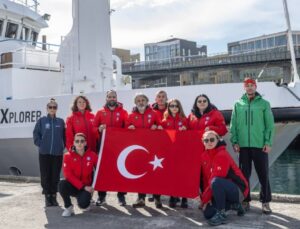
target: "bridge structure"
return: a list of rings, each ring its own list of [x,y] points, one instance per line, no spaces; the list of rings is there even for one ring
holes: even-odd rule
[[[150,61],[122,63],[122,74],[131,75],[134,88],[160,87],[165,86],[178,86],[211,83],[219,83],[240,82],[246,76],[251,76],[255,78],[260,78],[261,81],[273,81],[286,83],[291,81],[292,70],[291,65],[291,58],[290,51],[286,48],[281,48],[238,54],[237,55],[223,54],[211,56],[196,56],[178,57],[169,59]],[[295,54],[298,61],[300,58],[300,50],[296,46]]]

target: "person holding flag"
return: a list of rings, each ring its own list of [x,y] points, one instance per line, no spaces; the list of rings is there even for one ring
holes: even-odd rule
[[[126,128],[133,130],[137,128],[145,128],[153,130],[160,129],[162,129],[159,118],[155,111],[148,105],[149,101],[148,97],[144,94],[140,93],[137,93],[134,99],[134,102],[136,106],[134,107],[132,112],[128,117],[126,124]],[[146,194],[142,193],[140,193],[139,192],[137,201],[133,205],[134,208],[143,207],[145,206],[145,200]],[[154,195],[155,203],[156,207],[158,208],[162,208],[162,204],[160,199],[160,195]]]
[[[128,118],[128,114],[126,110],[124,109],[122,104],[118,102],[117,98],[117,94],[115,90],[110,90],[106,92],[106,103],[96,114],[94,122],[94,126],[98,129],[100,135],[99,140],[100,143],[101,141],[101,134],[105,128],[125,128],[125,122]],[[99,206],[103,205],[106,201],[106,192],[104,191],[99,191],[98,194],[99,197],[97,201],[96,200],[96,205]],[[122,192],[118,192],[117,196],[118,198],[119,203],[122,207],[126,205],[125,194],[127,193]]]
[[[164,114],[164,117],[162,121],[162,127],[169,130],[171,129],[181,131],[183,131],[187,130],[187,120],[185,115],[181,104],[179,100],[175,99],[171,99],[167,104],[167,109]],[[180,200],[176,197],[171,196],[169,200],[169,205],[171,208],[175,208],[177,203]],[[182,198],[181,201],[181,207],[183,208],[187,208],[188,206],[187,198]]]

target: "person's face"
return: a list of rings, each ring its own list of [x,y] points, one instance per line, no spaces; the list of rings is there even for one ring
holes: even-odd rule
[[[142,96],[139,96],[135,99],[135,103],[139,111],[140,110],[145,110],[145,109],[148,104],[148,103],[147,99]]]
[[[217,137],[213,134],[208,134],[204,136],[202,140],[203,140],[203,143],[206,149],[209,149],[207,150],[215,148],[218,142],[218,141]]]
[[[206,98],[204,97],[200,97],[202,96],[198,97],[197,102],[197,106],[199,110],[205,110],[208,106],[208,102]]]
[[[56,115],[57,107],[57,105],[53,103],[50,103],[47,107],[47,111],[49,115],[53,116]]]
[[[179,108],[178,104],[174,101],[175,102],[171,102],[169,105],[169,110],[173,116],[174,115],[177,114],[179,112]]]
[[[256,90],[256,85],[251,83],[247,83],[244,87],[244,88],[246,92],[246,94],[251,96],[255,94]]]
[[[106,103],[110,106],[115,106],[117,103],[117,94],[115,92],[111,92],[107,94],[106,99]]]
[[[86,145],[86,141],[84,137],[80,136],[76,136],[74,140],[74,145],[76,149],[76,151],[80,151],[84,150],[84,149]]]
[[[155,102],[159,105],[165,105],[167,102],[167,97],[166,93],[160,92],[162,93],[157,94],[156,99],[155,97]]]
[[[79,111],[85,111],[87,105],[85,100],[82,98],[80,98],[78,99],[76,105],[77,103],[77,107]]]

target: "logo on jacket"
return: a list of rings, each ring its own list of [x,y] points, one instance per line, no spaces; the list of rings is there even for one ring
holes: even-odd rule
[[[219,165],[217,168],[217,171],[220,171],[221,169],[221,167]]]
[[[179,126],[182,126],[182,122],[180,120],[178,123]]]
[[[138,116],[135,116],[136,121],[138,118]]]
[[[87,158],[87,161],[90,161],[91,159],[91,157],[89,155]]]
[[[48,123],[46,123],[45,126],[46,129],[50,129],[50,124]]]
[[[116,116],[120,116],[120,113],[118,112],[117,111]]]

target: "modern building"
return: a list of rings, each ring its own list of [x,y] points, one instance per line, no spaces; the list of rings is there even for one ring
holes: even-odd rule
[[[144,44],[145,57],[145,61],[161,60],[165,59],[169,59],[179,57],[188,56],[192,56],[196,55],[205,56],[207,55],[207,46],[205,45],[198,47],[196,42],[183,39],[175,38],[171,38],[173,39],[170,39],[155,43],[150,43]]]
[[[131,51],[130,50],[117,48],[113,48],[112,51],[114,53],[112,54],[117,56],[121,59],[122,63],[131,62],[139,62],[140,60],[140,56],[139,52],[138,54],[131,54]]]
[[[285,31],[281,32],[265,35],[260,36],[243,40],[234,42],[228,43],[228,53],[231,54],[239,54],[243,53],[260,51],[276,49],[289,49],[287,48],[288,40],[287,33],[288,32]],[[300,31],[293,31],[292,34],[294,46],[296,46],[296,48],[300,48]]]

